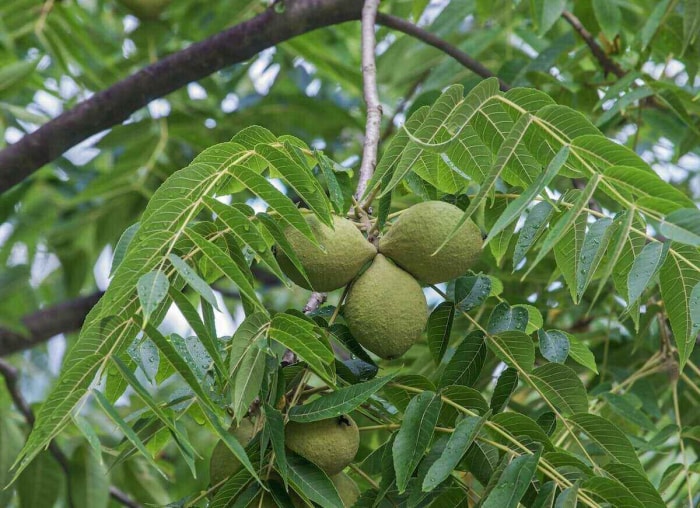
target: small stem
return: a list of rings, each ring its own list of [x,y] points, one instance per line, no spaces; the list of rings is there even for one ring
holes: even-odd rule
[[[354,464],[350,464],[350,468],[356,473],[368,482],[375,490],[379,490],[379,484],[376,483],[368,474],[364,472],[361,468]]]
[[[686,484],[688,497],[689,507],[693,507],[693,495],[692,491],[687,457],[683,440],[682,431],[682,425],[679,406],[678,395],[678,382],[676,379],[673,384],[673,388],[672,392],[676,424],[678,428],[678,437],[683,463],[684,474],[686,478]]]

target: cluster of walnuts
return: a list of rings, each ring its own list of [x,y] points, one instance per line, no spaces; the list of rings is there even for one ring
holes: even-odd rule
[[[379,241],[378,248],[366,240],[360,231],[347,219],[334,217],[334,230],[323,224],[311,213],[306,219],[325,252],[296,230],[288,227],[286,235],[308,278],[308,283],[283,252],[278,251],[277,257],[281,268],[295,283],[305,288],[320,292],[332,291],[352,283],[345,302],[343,316],[354,338],[365,348],[381,358],[392,359],[401,356],[418,340],[428,320],[428,307],[420,284],[434,284],[447,281],[464,274],[473,266],[481,251],[482,237],[478,226],[470,220],[466,221],[452,238],[439,251],[435,253],[461,220],[463,213],[457,206],[441,201],[426,201],[407,208]],[[361,269],[371,260],[371,265],[358,277]]]
[[[355,225],[346,218],[334,217],[333,229],[321,223],[315,215],[308,213],[305,218],[322,249],[291,226],[284,233],[306,275],[302,275],[292,262],[281,250],[277,250],[277,258],[281,268],[290,279],[301,287],[319,292],[332,291],[351,284],[344,303],[343,316],[354,338],[366,349],[383,359],[392,359],[401,356],[418,340],[428,320],[428,308],[421,284],[434,284],[448,281],[466,273],[474,264],[481,251],[482,239],[480,229],[469,219],[446,244],[441,246],[461,220],[463,213],[458,207],[442,201],[427,201],[413,206],[404,211],[379,240],[378,247],[369,242]],[[354,460],[360,444],[358,427],[349,416],[344,415],[310,423],[288,422],[285,427],[285,444],[288,449],[312,462],[327,474],[333,482],[345,506],[353,506],[361,494],[355,482],[342,471]],[[210,461],[211,484],[216,486],[241,469],[241,465],[224,443],[220,441],[215,448]],[[229,430],[244,446],[251,441],[262,422],[248,417]],[[276,506],[271,496],[264,493],[259,506]],[[295,506],[304,506],[302,499],[292,492],[291,499]]]

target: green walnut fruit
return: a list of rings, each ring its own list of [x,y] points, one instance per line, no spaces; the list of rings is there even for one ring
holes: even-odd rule
[[[285,426],[285,443],[287,448],[315,464],[329,475],[334,475],[340,472],[352,462],[359,448],[359,430],[354,421],[346,415],[308,423],[290,422]]]
[[[158,18],[162,12],[171,2],[171,0],[118,0],[118,2],[131,11],[136,16],[141,19],[153,20]]]
[[[278,249],[277,256],[280,267],[291,280],[303,288],[321,292],[331,291],[347,285],[358,273],[362,267],[376,255],[376,248],[362,234],[351,221],[337,216],[333,218],[334,230],[325,225],[314,214],[306,214],[306,220],[319,243],[324,246],[325,252],[294,228],[286,228],[285,235],[306,273],[311,284],[307,282],[285,254]]]
[[[216,445],[212,453],[210,460],[210,481],[212,485],[216,485],[239,471],[243,466],[223,441],[219,441]],[[242,446],[246,446],[255,435],[255,423],[249,418],[244,418],[237,427],[234,422],[228,432],[236,438]]]
[[[329,477],[335,486],[345,507],[348,508],[354,506],[361,494],[360,490],[356,483],[345,473],[341,472],[342,473]]]
[[[483,244],[481,233],[477,225],[472,220],[467,220],[450,240],[437,254],[433,254],[455,228],[463,215],[462,210],[451,204],[439,201],[426,201],[406,209],[379,242],[379,251],[411,274],[422,283],[433,284],[444,282],[465,274],[477,261]]]
[[[378,254],[372,264],[353,284],[347,296],[344,309],[344,316],[351,333],[361,345],[381,358],[390,359],[399,357],[411,347],[419,338],[427,322],[428,312],[426,300],[420,285],[411,274],[392,264],[385,256]]]

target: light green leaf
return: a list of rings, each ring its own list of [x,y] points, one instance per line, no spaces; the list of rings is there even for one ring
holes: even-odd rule
[[[627,465],[641,472],[644,470],[635,451],[627,437],[621,430],[608,420],[600,416],[584,413],[580,413],[569,417],[567,421],[579,431],[585,434],[590,439],[615,462]]]
[[[410,478],[422,458],[430,443],[439,414],[442,402],[440,396],[431,391],[425,391],[413,398],[405,411],[401,426],[397,434],[392,447],[394,469],[396,473],[396,484],[400,494],[406,490]]]
[[[515,458],[508,464],[498,480],[498,482],[495,487],[489,494],[482,504],[482,508],[516,508],[527,490],[536,473],[541,453],[541,447],[534,455],[523,455]]]
[[[684,36],[683,41],[683,48],[686,49],[688,45],[692,44],[697,40],[698,34],[700,31],[700,1],[696,0],[684,0],[683,16],[683,32]]]
[[[432,356],[435,363],[439,365],[446,351],[450,338],[455,312],[455,305],[451,302],[441,302],[431,313],[429,317],[426,329],[427,342]]]
[[[293,453],[287,452],[288,475],[290,482],[312,501],[322,506],[332,508],[343,508],[344,506],[337,491],[332,482],[326,474],[312,463]]]
[[[574,218],[570,228],[565,232],[553,247],[557,265],[561,271],[565,282],[568,287],[573,302],[578,303],[579,299],[577,291],[579,278],[582,270],[581,263],[583,259],[583,248],[585,241],[585,231],[587,220],[586,214],[580,214]]]
[[[492,422],[508,432],[512,436],[524,436],[535,442],[542,444],[546,451],[554,451],[554,447],[546,433],[534,420],[523,414],[515,412],[502,412],[494,415],[491,419]],[[495,440],[504,444],[511,442],[499,434],[495,434],[495,431],[491,431]]]
[[[64,480],[63,472],[57,461],[49,451],[43,451],[26,469],[19,477],[17,481],[17,492],[19,496],[19,508],[43,508],[54,505],[63,490]]]
[[[376,378],[370,381],[353,385],[339,389],[332,393],[316,399],[309,403],[295,406],[289,411],[289,419],[298,422],[312,422],[346,414],[357,408],[383,387],[399,373],[395,372],[390,375],[380,378]]]
[[[577,413],[585,413],[588,409],[588,401],[585,387],[574,371],[570,368],[559,363],[548,363],[533,370],[530,376],[533,385],[551,405],[564,415],[571,415]]]
[[[628,298],[627,309],[631,308],[637,301],[664,263],[671,242],[660,243],[656,241],[645,245],[640,254],[635,259],[627,278],[628,294]]]
[[[127,250],[140,225],[138,222],[128,227],[122,234],[117,243],[115,248],[110,271],[110,276],[113,276],[117,268],[124,258]]]
[[[271,406],[267,403],[264,403],[265,426],[264,430],[269,436],[275,455],[275,460],[276,466],[286,486],[287,483],[287,475],[288,467],[285,449],[284,418],[281,412]]]
[[[441,455],[430,467],[423,480],[422,487],[422,492],[429,492],[446,480],[457,466],[466,452],[473,442],[487,419],[489,414],[479,417],[467,417],[459,422],[449,439]]]
[[[137,284],[137,290],[143,311],[144,321],[147,322],[150,316],[163,301],[167,295],[169,287],[169,281],[166,275],[162,271],[158,270],[149,272],[140,277]]]
[[[489,231],[489,235],[484,243],[484,246],[495,236],[502,231],[515,220],[519,218],[521,214],[532,201],[536,197],[540,194],[556,175],[567,160],[569,154],[569,150],[568,146],[564,146],[552,160],[544,172],[539,175],[533,184],[524,191],[519,197],[512,201],[494,224]]]
[[[622,15],[620,9],[615,0],[593,0],[593,11],[604,35],[609,41],[613,41],[616,35],[619,33],[622,19]]]
[[[693,290],[700,282],[700,252],[695,248],[673,243],[659,274],[661,293],[670,322],[679,354],[680,368],[682,369],[693,350],[700,327],[700,322],[693,320],[693,316],[697,317],[697,308],[700,304],[700,298],[691,299],[691,293],[699,294]]]
[[[666,216],[660,228],[661,234],[670,239],[681,243],[697,247],[700,246],[700,210],[696,208],[689,209],[685,208],[674,211]]]
[[[569,356],[572,360],[596,373],[598,373],[595,357],[587,345],[580,341],[574,336],[566,332],[561,332],[568,338],[570,345]]]
[[[262,344],[257,344],[249,349],[241,361],[233,380],[233,409],[234,413],[239,419],[248,412],[249,407],[253,401],[258,395],[264,379],[266,359],[266,353]]]
[[[538,34],[541,36],[548,32],[555,22],[558,20],[566,6],[566,0],[533,0],[531,3],[532,13],[532,17],[537,27]]]
[[[530,372],[534,366],[535,354],[534,345],[532,339],[528,335],[521,331],[506,331],[499,334],[489,336],[488,344],[490,348],[498,358],[510,366],[526,372]]]
[[[333,368],[334,356],[333,352],[319,328],[313,323],[292,315],[280,313],[274,316],[270,324],[269,336],[292,351],[309,364],[309,367],[326,381],[332,382],[334,375]]]
[[[610,227],[613,222],[611,218],[601,218],[590,225],[583,242],[580,252],[580,256],[576,273],[576,285],[577,301],[579,301],[585,292],[598,268],[609,242],[609,238],[613,229]]]
[[[614,479],[597,476],[586,480],[581,484],[581,488],[589,492],[593,493],[602,500],[608,503],[612,506],[618,506],[628,508],[644,508],[644,505],[635,498],[624,485]]]
[[[578,492],[579,488],[578,484],[574,484],[574,486],[568,488],[562,491],[562,492],[557,498],[555,503],[554,508],[576,508],[577,504]]]
[[[513,255],[513,272],[516,268],[524,258],[527,253],[545,230],[554,209],[550,203],[543,201],[538,203],[530,210],[520,231]]]
[[[458,346],[443,371],[440,381],[440,386],[455,385],[471,386],[476,382],[478,378],[486,358],[486,344],[484,335],[480,330],[475,330],[466,336]]]
[[[193,289],[213,307],[217,310],[219,310],[217,301],[211,288],[189,265],[178,256],[172,253],[167,256],[177,271],[183,278],[189,286]]]
[[[76,449],[71,459],[70,490],[72,503],[75,508],[106,508],[109,502],[110,492],[110,481],[109,474],[98,453],[87,445],[83,444]]]
[[[566,334],[558,330],[538,330],[539,348],[542,356],[551,362],[564,363],[569,354],[570,349],[571,347],[570,342]]]
[[[189,228],[185,233],[201,251],[204,256],[236,285],[241,293],[258,309],[264,312],[266,311],[260,302],[252,286],[237,264],[232,261],[230,256],[225,253],[219,246]]]

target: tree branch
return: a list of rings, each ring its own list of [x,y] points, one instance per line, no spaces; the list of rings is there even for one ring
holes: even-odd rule
[[[6,361],[0,358],[0,375],[2,375],[9,393],[16,407],[23,416],[29,427],[33,427],[35,422],[35,417],[31,408],[21,393],[18,385],[19,377],[18,370],[12,365]],[[55,442],[52,441],[49,446],[49,450],[63,471],[67,478],[70,476],[69,460]],[[130,499],[128,495],[124,493],[116,487],[110,486],[110,496],[121,504],[130,508],[140,508],[139,504]]]
[[[619,78],[624,76],[626,73],[617,63],[613,61],[597,43],[592,35],[586,29],[575,15],[567,10],[563,10],[562,16],[574,29],[583,39],[589,47],[591,51],[602,67],[605,74],[611,73],[615,75]]]
[[[166,95],[192,82],[203,78],[225,67],[247,60],[263,50],[301,34],[323,27],[360,18],[362,0],[285,0],[283,13],[277,12],[274,5],[256,17],[190,46],[140,70],[131,76],[102,91],[57,117],[0,152],[0,193],[4,192],[88,137],[124,121],[134,112],[155,99]]]
[[[0,328],[0,357],[33,347],[61,333],[77,330],[81,327],[86,316],[102,295],[102,292],[97,292],[90,295],[63,302],[37,311],[22,318],[22,322],[29,332],[28,337],[11,330]]]
[[[381,124],[382,108],[379,98],[376,80],[376,74],[375,52],[376,48],[375,31],[375,24],[379,0],[366,0],[362,10],[361,34],[363,89],[364,99],[367,106],[365,132],[363,150],[359,179],[356,191],[356,199],[364,209],[364,205],[361,201],[369,181],[376,167]]]
[[[478,75],[485,78],[496,77],[494,73],[492,72],[481,63],[464,52],[431,33],[403,19],[390,15],[378,12],[376,20],[379,24],[399,31],[416,38],[440,50],[453,58],[465,67],[469,69]],[[510,85],[499,78],[499,86],[502,91],[506,91],[510,89]]]

